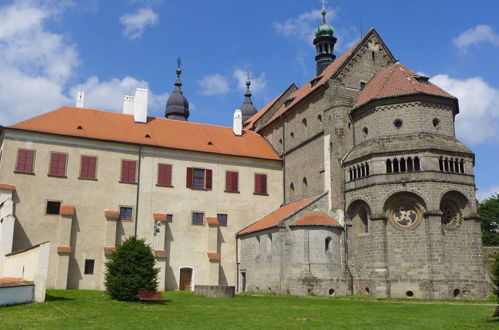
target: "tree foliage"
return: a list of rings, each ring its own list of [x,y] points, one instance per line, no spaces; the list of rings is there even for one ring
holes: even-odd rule
[[[483,244],[486,246],[499,246],[499,195],[496,194],[478,204],[478,213],[482,220],[481,225]]]
[[[155,259],[152,249],[147,245],[143,239],[139,239],[135,236],[131,236],[124,241],[109,257],[109,259],[106,263],[105,283],[107,292],[113,299],[127,301],[133,301],[138,299],[137,294],[139,290],[150,291],[156,291],[158,285],[157,280],[159,269],[155,267]]]

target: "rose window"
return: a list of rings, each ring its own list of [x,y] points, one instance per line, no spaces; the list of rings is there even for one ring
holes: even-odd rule
[[[444,204],[443,208],[442,209],[442,223],[445,227],[450,228],[455,227],[461,224],[463,218],[462,211],[458,208],[453,205],[449,204]]]
[[[408,205],[403,205],[399,207],[393,212],[393,221],[399,225],[403,227],[410,227],[417,223],[418,215],[416,208],[412,206]]]

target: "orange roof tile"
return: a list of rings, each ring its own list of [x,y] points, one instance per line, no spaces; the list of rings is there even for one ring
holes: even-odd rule
[[[112,252],[116,251],[116,247],[112,246],[114,247],[104,247],[104,249],[103,247],[104,253],[106,256],[111,254]]]
[[[207,218],[207,223],[210,225],[217,225],[219,224],[218,219],[219,218],[213,217],[207,217],[206,220]]]
[[[322,212],[316,211],[309,211],[299,219],[294,222],[291,226],[305,226],[309,225],[324,226],[328,226],[343,227],[340,223],[328,215]]]
[[[75,212],[75,207],[72,205],[61,205],[60,208],[60,214],[66,216],[74,216]]]
[[[168,254],[166,250],[155,250],[154,253],[156,257],[161,258],[167,258],[168,256]]]
[[[10,277],[2,277],[4,278],[0,278],[0,283],[7,283],[14,282],[18,282],[22,281],[22,278]]]
[[[71,253],[72,251],[72,250],[71,246],[58,246],[57,248],[57,252],[60,253]]]
[[[242,136],[234,135],[231,127],[226,127],[174,120],[161,118],[149,117],[146,124],[134,122],[133,115],[83,108],[63,107],[8,127],[9,128],[68,136],[88,138],[169,148],[256,158],[275,160],[281,160],[264,138],[252,131],[245,130]]]
[[[119,217],[119,213],[118,211],[110,210],[105,210],[104,213],[106,218],[111,219],[118,219]]]
[[[6,184],[0,184],[0,190],[9,190],[13,191],[17,189],[16,188],[14,185]]]
[[[404,95],[425,94],[440,96],[448,98],[456,99],[455,97],[428,81],[422,82],[417,79],[420,76],[403,65],[397,63],[386,68],[375,75],[367,84],[359,95],[354,105],[354,109],[359,107],[373,100]]]
[[[281,221],[285,220],[286,218],[295,213],[299,210],[305,207],[316,200],[323,195],[318,195],[316,196],[310,197],[296,202],[285,205],[276,210],[254,223],[240,231],[237,235],[241,235],[274,227],[279,225]]]
[[[211,260],[220,260],[221,258],[219,253],[212,253],[208,252],[207,255],[210,261]]]
[[[158,222],[162,222],[167,221],[167,215],[165,214],[157,213],[153,213],[153,215],[154,221]]]

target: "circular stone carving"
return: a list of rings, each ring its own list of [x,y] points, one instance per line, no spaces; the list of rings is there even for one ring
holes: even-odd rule
[[[463,219],[463,213],[461,209],[452,203],[447,203],[443,205],[442,212],[442,225],[447,229],[452,229],[457,227],[462,223]]]
[[[391,217],[391,220],[398,226],[404,228],[409,228],[413,226],[418,223],[420,216],[417,208],[409,204],[402,204],[393,210]]]

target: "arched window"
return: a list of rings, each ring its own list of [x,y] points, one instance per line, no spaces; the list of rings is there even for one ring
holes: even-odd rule
[[[293,192],[295,188],[294,189],[294,185],[292,182],[290,185],[290,190]]]
[[[350,167],[349,172],[350,181],[354,180],[353,179],[352,169]]]
[[[444,163],[444,168],[447,173],[449,170],[449,162],[447,158],[445,158]]]
[[[386,172],[388,173],[392,173],[392,163],[390,159],[389,159],[387,160],[386,161]]]
[[[370,164],[366,163],[366,176],[369,176],[370,175],[369,170],[369,165]]]
[[[443,159],[441,156],[439,159],[439,167],[440,171],[443,171],[444,169]]]
[[[302,121],[302,124],[306,129],[307,125],[307,121],[305,117]]]
[[[418,157],[415,157],[414,160],[414,170],[416,171],[420,171],[420,161]]]
[[[362,208],[359,213],[360,219],[361,219],[365,234],[366,232],[367,234],[369,229],[368,218],[368,214],[366,209]]]
[[[357,167],[357,178],[361,178],[361,169],[359,165]]]
[[[413,161],[411,157],[408,157],[407,160],[407,171],[411,172],[412,171],[414,170],[413,165]]]
[[[307,191],[308,183],[306,178],[304,177],[302,181],[302,188],[303,192],[306,192]]]
[[[357,175],[356,168],[354,167],[352,168],[353,178],[354,180],[357,179]]]
[[[399,164],[398,159],[394,159],[393,162],[393,171],[394,173],[398,173],[399,171]]]
[[[363,163],[361,166],[361,177],[365,177],[366,175],[365,169],[365,165]]]
[[[451,158],[449,162],[449,168],[450,172],[454,172],[454,160]]]
[[[320,113],[317,117],[319,122],[322,122],[322,116]]]
[[[461,173],[465,173],[464,166],[464,161],[465,160],[461,159],[460,164],[460,169]]]
[[[332,239],[331,237],[327,237],[325,240],[325,251],[326,253],[331,251],[331,243]]]
[[[406,170],[406,163],[404,158],[401,158],[400,161],[400,168],[401,172],[405,172]]]
[[[460,172],[459,165],[459,160],[456,158],[454,161],[454,166],[455,172]]]

